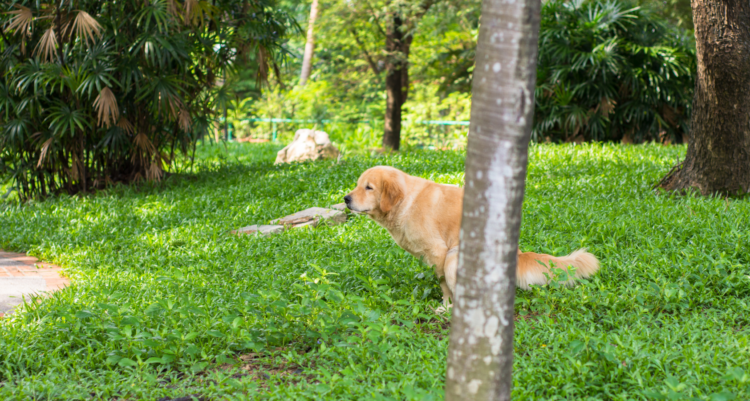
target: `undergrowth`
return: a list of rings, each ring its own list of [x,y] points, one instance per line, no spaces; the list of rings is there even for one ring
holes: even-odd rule
[[[353,216],[344,225],[294,230],[268,237],[229,235],[231,229],[270,220],[308,207],[338,204],[367,167],[384,163],[442,183],[463,183],[463,153],[417,151],[379,158],[353,157],[339,161],[273,166],[276,145],[233,144],[201,147],[192,173],[175,174],[159,185],[119,186],[91,195],[0,205],[0,248],[26,252],[64,267],[74,284],[48,297],[34,299],[0,322],[0,399],[153,399],[191,395],[208,399],[442,399],[449,324],[430,310],[440,303],[440,290],[432,270],[399,248],[384,230],[368,219]],[[584,246],[600,258],[603,267],[595,277],[572,288],[553,286],[516,292],[514,399],[684,399],[725,400],[750,398],[750,329],[747,324],[750,314],[750,201],[715,198],[675,197],[651,191],[650,186],[684,154],[684,147],[593,145],[534,145],[531,150],[521,238],[521,250],[563,255]]]

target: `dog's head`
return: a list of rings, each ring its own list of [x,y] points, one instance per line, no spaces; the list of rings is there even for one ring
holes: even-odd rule
[[[401,202],[404,197],[405,187],[405,173],[391,167],[381,166],[377,166],[367,170],[360,176],[355,189],[344,197],[345,203],[350,210],[357,212],[366,213],[372,217],[376,217],[385,215]]]

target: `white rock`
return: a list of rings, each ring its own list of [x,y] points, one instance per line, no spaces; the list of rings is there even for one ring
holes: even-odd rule
[[[326,132],[307,129],[299,129],[295,134],[293,141],[288,145],[277,153],[275,164],[299,162],[307,160],[334,159],[339,156],[339,151],[331,142]]]

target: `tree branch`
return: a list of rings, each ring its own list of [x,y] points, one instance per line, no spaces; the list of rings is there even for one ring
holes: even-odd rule
[[[360,49],[364,54],[367,61],[375,75],[379,76],[381,71],[378,69],[377,65],[367,50],[363,42],[361,41],[354,28],[350,28],[350,32],[351,32],[356,42]]]
[[[371,13],[375,21],[375,25],[382,36],[383,34],[384,38],[387,35],[381,24],[381,22],[377,14],[369,2],[370,1],[365,1],[365,2]]]
[[[435,0],[427,0],[424,4],[422,8],[421,12],[416,15],[416,19],[418,20],[422,18],[429,10],[435,3]]]

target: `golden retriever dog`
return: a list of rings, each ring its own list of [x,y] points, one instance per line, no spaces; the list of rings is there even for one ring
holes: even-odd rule
[[[410,253],[433,267],[442,287],[444,308],[448,308],[453,297],[456,283],[460,228],[462,217],[463,188],[441,184],[407,174],[395,168],[384,166],[378,166],[369,169],[361,175],[354,190],[345,196],[344,200],[350,210],[365,214],[388,230],[397,244]],[[599,269],[599,262],[595,256],[582,249],[563,257],[518,251],[516,278],[518,287],[528,290],[532,284],[543,285],[553,275],[550,270],[550,262],[556,267],[567,271],[568,267],[575,267],[575,277],[584,278],[592,275]],[[572,277],[566,284],[573,285]]]

